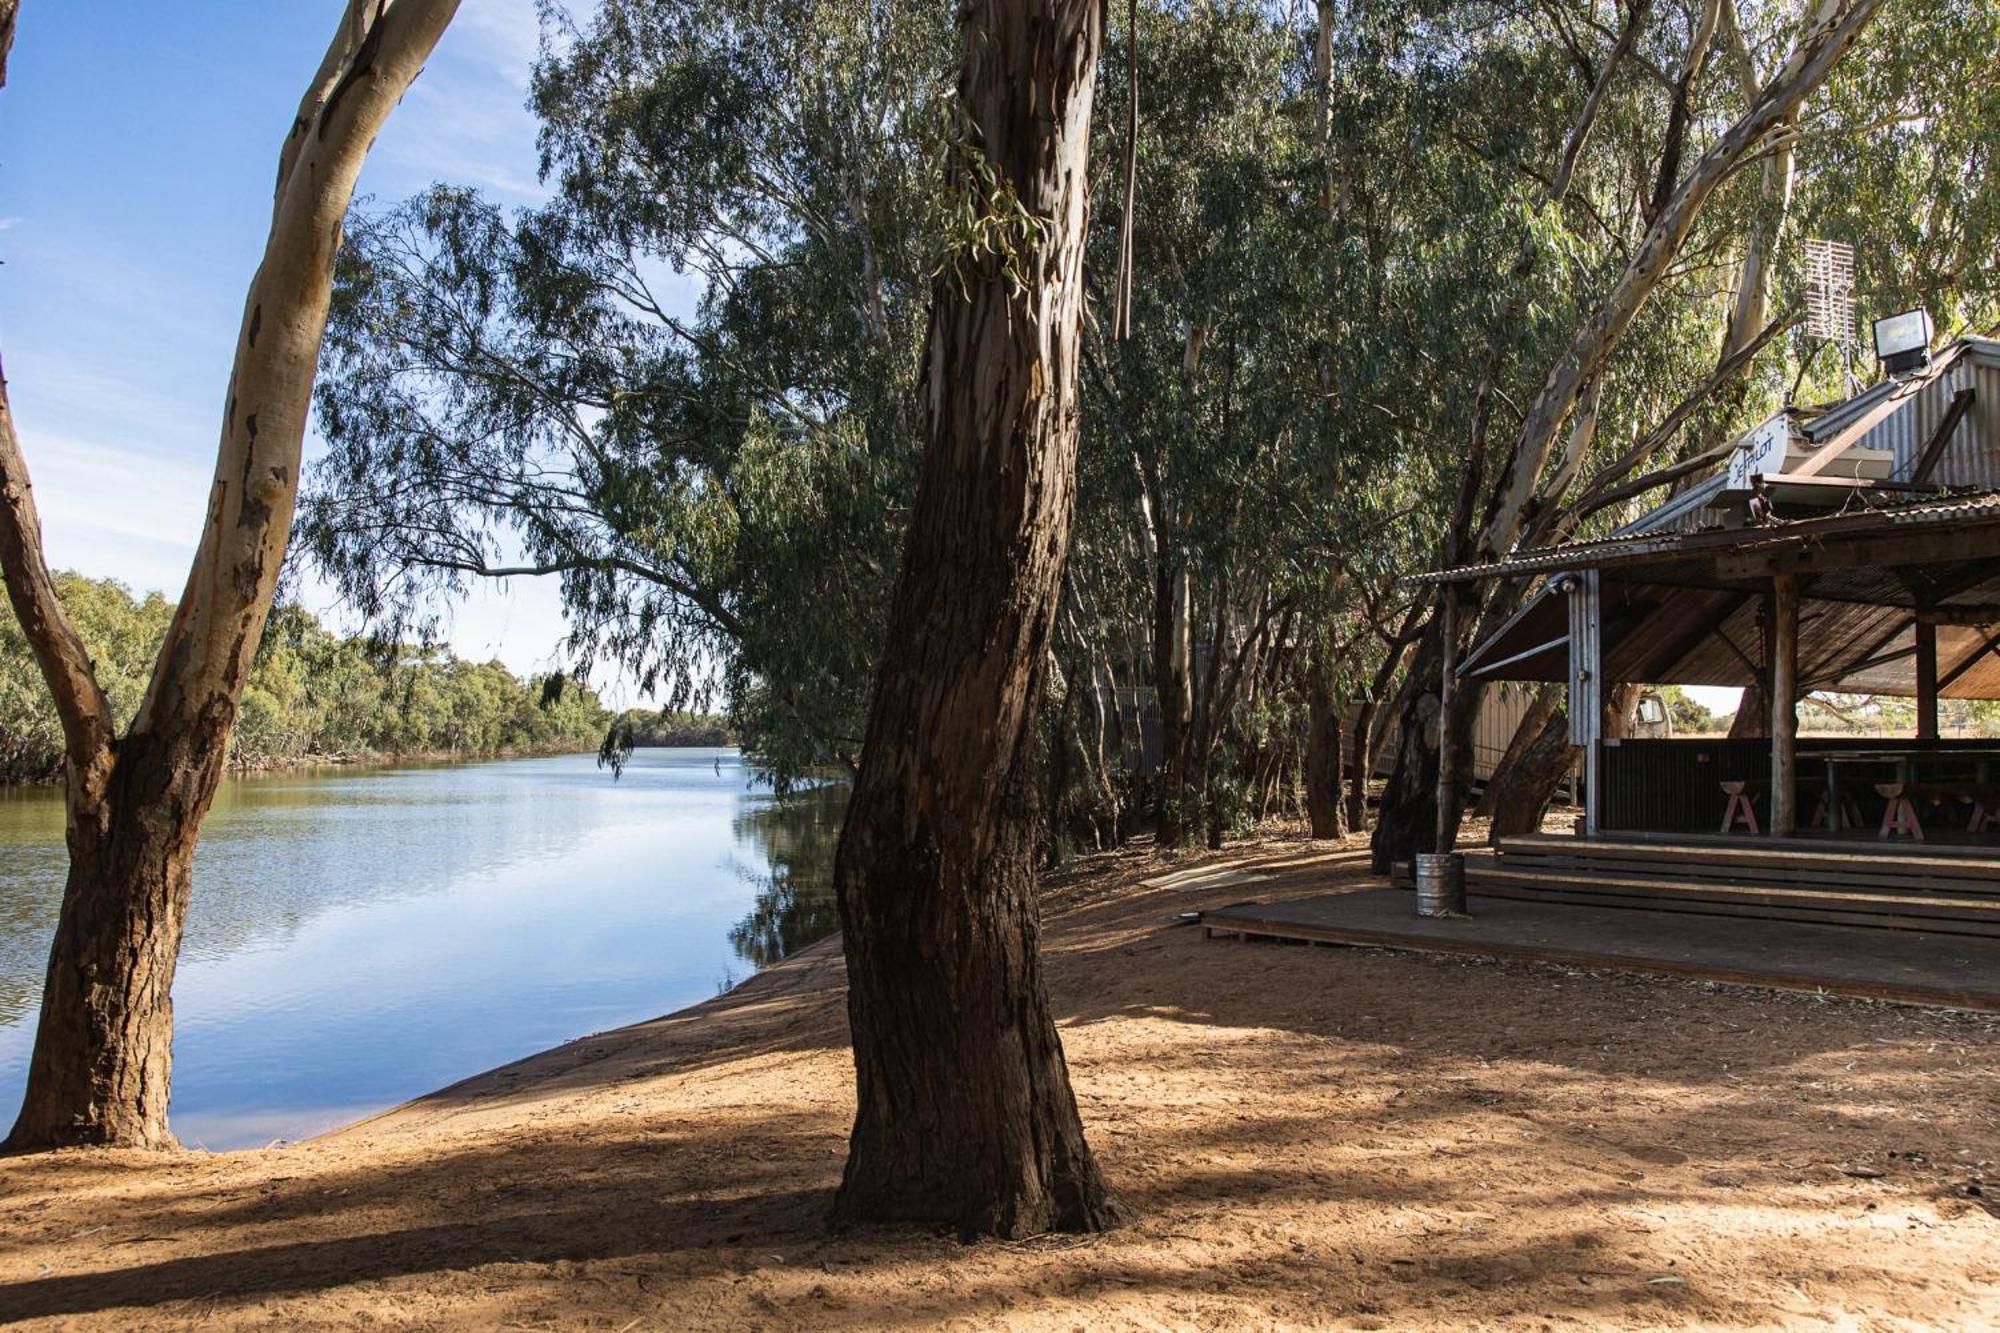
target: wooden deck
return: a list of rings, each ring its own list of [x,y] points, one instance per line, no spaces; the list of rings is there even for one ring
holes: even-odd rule
[[[1902,929],[1894,930],[1578,903],[1474,895],[1467,918],[1436,920],[1416,917],[1411,892],[1386,887],[1261,904],[1245,903],[1201,914],[1209,934],[1379,947],[1542,961],[2000,1013],[2000,939]]]

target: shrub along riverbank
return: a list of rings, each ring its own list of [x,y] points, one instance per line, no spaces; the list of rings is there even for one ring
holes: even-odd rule
[[[592,749],[603,736],[610,716],[592,690],[558,677],[517,677],[500,662],[472,663],[439,648],[418,648],[338,635],[301,608],[282,605],[274,610],[243,698],[230,760],[244,768],[404,757],[459,758]],[[138,705],[174,605],[156,594],[137,599],[121,583],[57,574],[61,595],[96,663],[97,675],[122,726]],[[12,616],[0,616],[0,782],[41,781],[60,776],[62,757],[61,730],[38,669]]]

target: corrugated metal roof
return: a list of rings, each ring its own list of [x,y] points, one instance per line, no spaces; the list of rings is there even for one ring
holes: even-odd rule
[[[1652,510],[1617,529],[1610,535],[1614,538],[1638,534],[1670,531],[1683,532],[1701,530],[1705,510],[1726,488],[1728,480],[1726,472],[1720,472],[1701,481]]]
[[[2000,492],[1984,492],[1941,500],[1929,498],[1910,502],[1894,492],[1878,492],[1866,510],[1793,521],[1777,526],[1691,532],[1639,532],[1525,552],[1491,564],[1466,566],[1414,576],[1411,581],[1424,583],[1471,582],[1564,570],[1591,568],[1649,558],[1699,557],[1751,549],[1766,550],[1789,545],[1928,524],[1969,521],[2000,522]]]
[[[1789,417],[1810,444],[1822,447],[1847,434],[1840,447],[1888,451],[1892,456],[1891,482],[1908,482],[1922,453],[1959,390],[1971,388],[1975,396],[1930,480],[1953,491],[2000,491],[2000,340],[1968,337],[1951,344],[1918,374],[1886,380],[1842,402],[1818,408],[1785,408],[1778,416]],[[1599,542],[1519,552],[1507,563],[1531,561],[1559,548],[1579,550],[1646,534],[1706,532],[1721,527],[1730,492],[1725,468],[1623,525]],[[1822,485],[1835,485],[1835,463]],[[1858,494],[1876,489],[1864,483],[1852,487]],[[1758,434],[1762,424],[1737,442],[1741,445]],[[1561,565],[1540,560],[1538,567],[1558,569]],[[1895,498],[1869,495],[1871,503]]]

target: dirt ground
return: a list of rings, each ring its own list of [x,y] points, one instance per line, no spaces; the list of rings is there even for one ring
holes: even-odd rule
[[[39,1326],[489,1327],[638,1329],[1129,1328],[1987,1328],[2000,1326],[2000,1022],[1993,1018],[1551,967],[1204,938],[1173,919],[1188,909],[1362,882],[1363,851],[1275,839],[1170,867],[1137,852],[1104,858],[1050,885],[1046,939],[1055,1001],[1093,1146],[1140,1220],[1108,1236],[972,1246],[910,1231],[830,1236],[824,1225],[852,1106],[837,947],[823,944],[695,1010],[567,1045],[323,1139],[293,1147],[224,1155],[59,1155],[0,1162],[0,1315]],[[1244,864],[1277,872],[1253,885],[1207,869]]]

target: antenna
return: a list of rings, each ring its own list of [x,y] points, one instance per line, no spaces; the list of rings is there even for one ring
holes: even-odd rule
[[[1807,290],[1805,331],[1808,336],[1849,348],[1856,344],[1854,251],[1851,245],[1819,239],[1806,239],[1804,243],[1807,272]]]
[[[1853,373],[1853,359],[1856,346],[1855,255],[1852,245],[1810,237],[1804,241],[1807,287],[1804,335],[1838,347],[1851,393],[1858,386]]]

